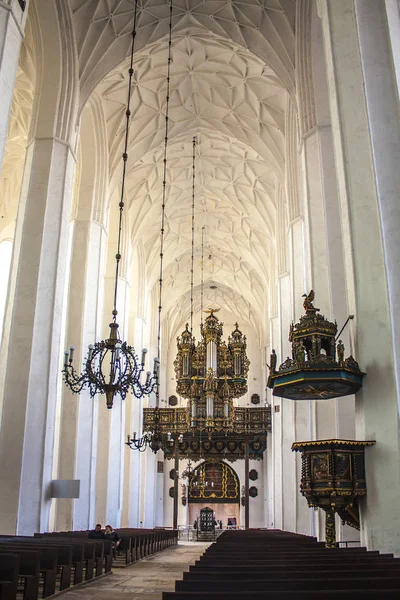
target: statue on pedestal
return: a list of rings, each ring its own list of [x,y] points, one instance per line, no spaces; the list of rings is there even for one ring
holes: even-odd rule
[[[344,361],[344,352],[345,348],[341,340],[340,339],[337,345],[337,358],[340,365],[342,365]]]
[[[276,371],[277,357],[276,353],[274,349],[272,349],[272,353],[270,355],[270,371],[271,373],[275,373]]]

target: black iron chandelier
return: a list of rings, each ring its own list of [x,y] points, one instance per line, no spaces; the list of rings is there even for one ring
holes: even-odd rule
[[[126,444],[129,448],[139,450],[139,452],[144,452],[148,447],[155,453],[156,453],[163,448],[163,437],[160,432],[159,421],[159,409],[156,407],[154,410],[154,431],[144,431],[142,436],[138,438],[136,432],[134,432],[132,438],[128,433]]]
[[[122,214],[123,216],[126,172],[127,167],[129,131],[131,112],[130,108],[132,92],[133,62],[137,18],[138,0],[135,1],[129,73],[124,150],[122,155],[123,166],[119,207],[119,226],[117,247],[113,310],[109,338],[89,346],[82,373],[78,373],[73,366],[74,349],[72,345],[69,351],[65,351],[64,360],[63,376],[65,383],[73,393],[79,394],[83,389],[88,388],[91,398],[98,394],[105,394],[107,409],[112,408],[115,395],[119,395],[123,401],[128,393],[132,393],[136,398],[140,398],[158,389],[159,367],[159,357],[155,358],[153,372],[148,371],[144,377],[146,349],[142,350],[141,361],[137,356],[133,347],[122,341],[119,336],[119,326],[117,322],[117,298],[119,271],[121,254]]]

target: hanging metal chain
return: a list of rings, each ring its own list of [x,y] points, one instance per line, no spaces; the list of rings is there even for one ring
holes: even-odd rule
[[[195,224],[195,190],[196,168],[195,160],[196,156],[196,138],[194,135],[193,140],[193,145],[192,168],[192,227],[191,250],[191,294],[190,303],[191,307],[190,318],[190,332],[193,333],[193,298],[194,276],[194,246]]]
[[[128,152],[129,131],[131,112],[130,108],[131,104],[132,90],[132,81],[134,72],[133,67],[133,63],[135,43],[136,34],[137,16],[138,0],[135,1],[131,47],[130,60],[128,91],[126,115],[126,122],[124,148],[122,156],[123,162],[123,166],[121,188],[121,193],[119,205],[119,220],[118,239],[116,259],[115,284],[114,292],[113,321],[116,322],[117,310],[117,298],[119,271],[119,266],[121,257],[122,220],[124,205],[125,183],[127,166]]]
[[[172,55],[172,0],[169,3],[169,29],[168,52],[167,79],[166,107],[165,116],[165,131],[164,146],[163,169],[162,200],[160,243],[160,264],[159,287],[158,323],[157,345],[158,359],[161,360],[161,321],[162,299],[163,269],[165,221],[166,180],[167,176],[167,154],[169,127],[169,111],[170,89],[171,53]],[[159,383],[157,386],[157,404],[158,406],[159,392]]]
[[[203,324],[203,307],[204,287],[204,231],[205,227],[203,225],[202,230],[202,240],[201,244],[202,244],[201,265],[201,324]]]

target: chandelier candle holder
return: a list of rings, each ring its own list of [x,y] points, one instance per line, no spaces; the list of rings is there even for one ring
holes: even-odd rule
[[[187,466],[183,471],[180,478],[189,480],[190,481],[191,478],[193,473],[192,464],[193,463],[189,460],[187,464]]]
[[[126,118],[124,149],[122,156],[123,166],[121,184],[121,193],[119,205],[118,241],[117,245],[114,292],[114,301],[109,338],[89,346],[87,355],[83,365],[83,371],[80,375],[73,367],[74,347],[71,345],[69,352],[65,350],[64,359],[63,378],[66,385],[73,393],[78,394],[87,387],[92,398],[98,394],[105,394],[107,408],[112,409],[115,395],[119,395],[123,401],[128,393],[132,393],[136,398],[140,398],[158,389],[159,365],[159,358],[154,359],[153,376],[149,370],[145,378],[142,382],[145,365],[146,348],[142,350],[141,362],[137,357],[133,348],[119,338],[117,318],[117,298],[120,260],[121,260],[121,238],[126,174],[128,155],[129,130],[131,114],[130,110],[132,91],[134,44],[135,44],[138,0],[135,1],[128,84],[127,104],[125,112]]]
[[[136,398],[140,398],[151,393],[156,389],[159,373],[159,360],[155,357],[153,374],[148,370],[144,378],[146,348],[142,352],[142,357],[140,362],[133,348],[120,340],[118,336],[118,324],[113,321],[110,325],[110,338],[89,346],[83,372],[78,375],[73,366],[74,346],[64,353],[64,368],[62,372],[66,384],[74,394],[78,394],[87,387],[92,398],[97,394],[106,394],[106,405],[108,409],[112,408],[115,395],[118,394],[123,401],[128,393],[132,393]]]
[[[332,440],[298,442],[292,443],[292,451],[300,451],[302,455],[302,464],[300,492],[307,500],[309,507],[320,508],[325,511],[326,519],[325,544],[327,548],[336,548],[335,512],[339,515],[343,521],[355,528],[359,529],[358,497],[366,495],[366,485],[364,459],[364,451],[366,447],[375,445],[375,441]]]
[[[138,450],[143,453],[147,448],[151,449],[153,453],[156,453],[164,447],[165,441],[165,437],[162,433],[160,425],[160,411],[158,407],[152,409],[153,421],[151,430],[144,430],[142,437],[137,437],[137,433],[134,431],[132,438],[128,433],[126,445],[131,449]]]
[[[269,374],[267,386],[273,390],[273,395],[294,400],[320,400],[336,398],[356,393],[361,387],[364,374],[360,369],[358,364],[352,356],[344,358],[345,348],[341,340],[337,341],[337,323],[330,322],[318,313],[319,309],[314,307],[313,302],[315,294],[312,289],[305,297],[304,304],[305,314],[300,318],[299,322],[290,326],[289,339],[292,346],[292,356],[287,358],[277,369],[277,356],[274,349],[270,355]],[[346,323],[353,318],[351,315]]]

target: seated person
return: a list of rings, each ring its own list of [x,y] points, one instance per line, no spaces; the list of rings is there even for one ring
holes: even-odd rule
[[[95,529],[89,532],[88,537],[90,539],[103,539],[105,538],[105,534],[104,533],[102,530],[102,525],[100,524],[96,524]]]
[[[104,538],[112,541],[112,546],[114,557],[116,553],[117,549],[121,547],[121,539],[117,532],[112,529],[114,528],[110,525],[106,525],[105,530]]]

